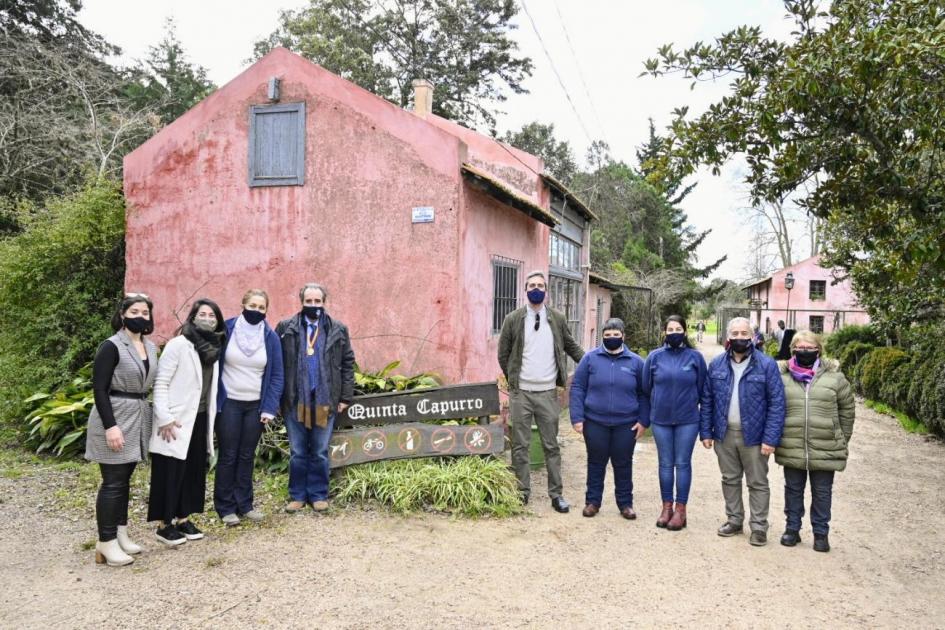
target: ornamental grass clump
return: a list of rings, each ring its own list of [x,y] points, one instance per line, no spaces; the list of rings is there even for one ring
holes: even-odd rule
[[[516,479],[505,462],[493,457],[468,456],[464,457],[381,461],[347,467],[343,472],[332,480],[332,495],[337,503],[377,503],[399,513],[434,511],[473,517],[490,516],[505,517],[520,514],[524,510],[518,494]]]

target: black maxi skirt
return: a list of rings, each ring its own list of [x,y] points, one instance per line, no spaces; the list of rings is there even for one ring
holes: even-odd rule
[[[167,525],[175,518],[182,519],[192,514],[204,512],[207,465],[207,412],[201,412],[197,414],[186,458],[182,460],[155,453],[151,454],[151,479],[147,521],[162,521]]]

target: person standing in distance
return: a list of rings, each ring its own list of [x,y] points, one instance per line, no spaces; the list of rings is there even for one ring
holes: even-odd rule
[[[518,480],[523,502],[527,504],[530,496],[529,450],[532,423],[537,425],[546,461],[549,494],[553,508],[560,513],[567,513],[571,507],[562,495],[561,460],[557,439],[560,410],[556,387],[565,387],[567,375],[566,354],[578,363],[584,355],[582,348],[574,341],[563,314],[545,306],[546,290],[546,278],[542,271],[533,271],[526,278],[526,292],[528,304],[507,315],[501,329],[498,352],[498,361],[509,387],[512,448],[512,465]]]

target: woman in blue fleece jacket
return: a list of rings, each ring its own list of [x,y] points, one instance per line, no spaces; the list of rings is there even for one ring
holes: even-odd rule
[[[685,320],[676,314],[667,319],[664,329],[664,345],[649,354],[644,365],[643,378],[644,389],[650,398],[650,418],[653,436],[657,446],[659,467],[659,480],[662,502],[662,510],[656,523],[657,527],[679,530],[686,526],[686,508],[692,477],[691,458],[699,430],[699,400],[707,372],[706,363],[700,352],[692,348],[686,333],[687,328]],[[673,491],[674,479],[676,494],[674,508]]]
[[[611,462],[614,473],[616,504],[623,518],[632,520],[637,517],[633,509],[632,459],[637,439],[644,433],[649,418],[649,403],[642,384],[643,359],[624,346],[624,324],[622,320],[614,318],[607,321],[602,332],[603,342],[601,346],[585,354],[577,367],[570,390],[570,419],[575,430],[583,434],[587,450],[587,476],[586,505],[582,513],[586,517],[593,517],[598,513],[601,506],[607,463]]]

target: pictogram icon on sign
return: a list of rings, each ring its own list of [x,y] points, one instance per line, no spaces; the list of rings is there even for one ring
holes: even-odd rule
[[[439,428],[434,431],[431,436],[431,445],[433,450],[438,453],[446,453],[452,450],[456,442],[456,435],[452,430],[445,428]]]
[[[492,440],[491,434],[487,430],[481,426],[473,426],[468,429],[464,436],[464,443],[467,449],[472,452],[486,452],[490,449]]]
[[[398,445],[401,451],[407,454],[411,454],[419,450],[422,442],[422,435],[418,429],[412,428],[407,428],[398,433]]]
[[[365,455],[373,458],[380,457],[386,451],[387,443],[387,439],[385,434],[377,429],[364,434],[362,444],[362,449]]]

